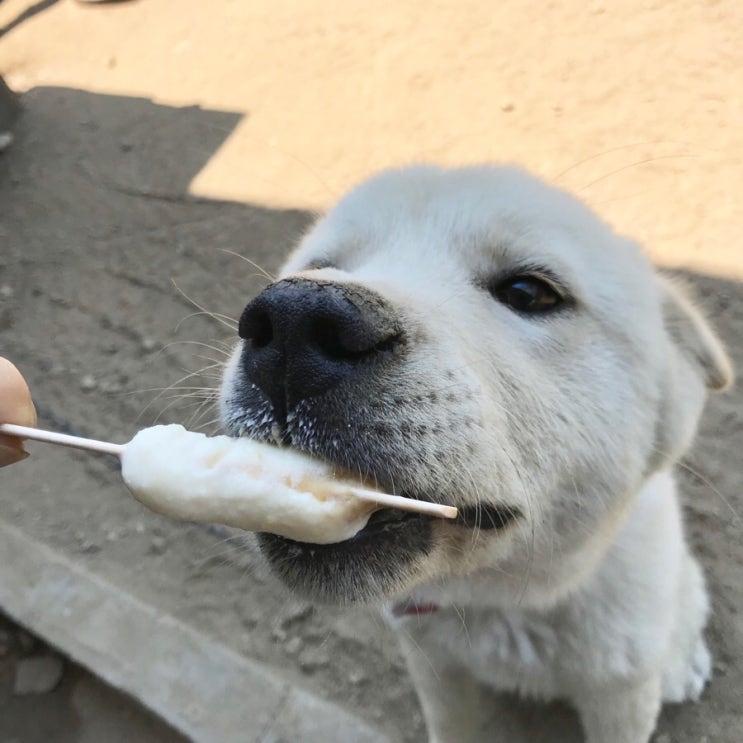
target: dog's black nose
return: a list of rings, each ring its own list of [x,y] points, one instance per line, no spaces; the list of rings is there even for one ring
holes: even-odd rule
[[[258,387],[271,400],[277,420],[284,423],[287,413],[301,400],[320,395],[351,377],[359,375],[393,352],[400,340],[401,334],[389,305],[378,295],[364,288],[304,279],[285,279],[271,285],[246,306],[239,321],[239,336],[245,340],[242,361],[247,380]]]

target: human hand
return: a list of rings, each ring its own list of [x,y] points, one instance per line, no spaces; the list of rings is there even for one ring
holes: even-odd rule
[[[12,423],[17,425],[36,426],[36,412],[33,404],[28,386],[18,369],[7,359],[0,357],[0,423]],[[0,435],[0,467],[14,463],[26,458],[28,454],[23,447],[23,441],[15,437]]]

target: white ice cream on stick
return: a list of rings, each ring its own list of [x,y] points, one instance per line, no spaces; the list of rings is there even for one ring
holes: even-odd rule
[[[208,437],[174,424],[142,429],[129,443],[121,445],[8,424],[0,424],[0,433],[116,455],[121,458],[123,479],[136,498],[150,509],[178,519],[227,525],[250,531],[270,532],[298,541],[325,544],[349,539],[363,529],[372,513],[381,508],[394,508],[447,518],[456,518],[457,508],[377,492],[349,479],[337,479],[331,467],[298,452],[242,438],[223,436]]]
[[[190,432],[177,424],[143,429],[127,444],[121,457],[123,479],[139,501],[153,510],[182,519],[225,524],[250,531],[267,531],[300,541],[319,543],[337,542],[350,538],[363,528],[377,505],[349,494],[353,487],[329,480],[330,472],[323,464],[295,452],[245,439],[235,439],[225,436],[208,437],[202,434]]]

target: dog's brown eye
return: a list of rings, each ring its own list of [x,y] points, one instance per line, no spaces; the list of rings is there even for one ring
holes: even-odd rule
[[[496,299],[510,308],[518,312],[532,314],[548,312],[561,304],[563,300],[559,293],[547,282],[534,276],[521,276],[512,278],[493,287],[491,291]]]

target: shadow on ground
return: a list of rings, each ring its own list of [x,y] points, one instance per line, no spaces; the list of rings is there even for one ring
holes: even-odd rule
[[[0,158],[0,353],[14,359],[28,377],[44,423],[101,438],[124,440],[159,415],[195,425],[208,424],[213,415],[205,401],[234,330],[200,313],[193,303],[233,319],[265,280],[253,266],[224,251],[241,253],[271,273],[312,218],[308,213],[190,197],[187,186],[239,123],[243,114],[164,106],[139,98],[101,95],[63,88],[36,88],[25,95],[14,146]],[[95,569],[242,652],[286,669],[287,675],[354,710],[405,743],[422,740],[422,719],[394,644],[368,611],[345,616],[330,610],[299,606],[274,586],[249,554],[237,569],[228,548],[211,535],[146,514],[134,504],[98,498],[96,490],[111,482],[106,468],[79,455],[81,482],[60,485],[40,454],[12,471],[0,499],[0,508],[30,532]],[[676,743],[738,741],[743,683],[740,571],[743,563],[739,516],[742,511],[738,446],[743,425],[743,400],[739,391],[714,400],[705,418],[699,444],[681,475],[689,505],[691,535],[708,571],[716,605],[709,636],[718,662],[716,676],[701,704],[666,709],[660,727]],[[494,719],[511,718],[511,740],[571,742],[580,739],[574,715],[558,705],[546,708],[506,700],[494,703]],[[741,285],[710,277],[690,276],[742,369],[741,340]],[[142,414],[154,391],[201,366],[206,367],[198,382],[181,384],[182,401],[168,392]],[[18,496],[34,490],[32,503]]]

